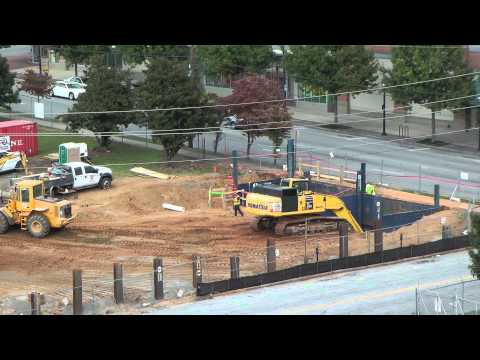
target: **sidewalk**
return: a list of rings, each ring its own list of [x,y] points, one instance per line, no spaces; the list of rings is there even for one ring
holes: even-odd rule
[[[354,110],[351,114],[338,114],[338,124],[343,125],[347,128],[333,129],[331,131],[358,136],[373,137],[381,137],[385,140],[402,138],[399,134],[399,128],[403,126],[404,132],[403,137],[411,137],[418,138],[415,140],[407,140],[413,143],[431,137],[431,119],[403,115],[396,113],[386,113],[386,130],[387,136],[381,136],[383,122],[383,112],[377,112],[356,115]],[[437,141],[448,143],[448,145],[437,147],[440,149],[473,153],[478,156],[478,150],[479,138],[478,129],[465,131],[465,120],[457,119],[452,121],[442,120],[437,120],[436,125]],[[334,124],[334,114],[332,113],[298,110],[294,107],[290,107],[290,111],[292,115],[293,119],[303,121],[312,125],[320,126],[328,124]],[[472,128],[478,127],[472,118]],[[437,135],[443,133],[450,133],[443,135]]]

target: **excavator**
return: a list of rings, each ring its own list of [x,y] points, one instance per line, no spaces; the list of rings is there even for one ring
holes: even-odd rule
[[[23,168],[27,176],[28,174],[28,160],[26,154],[23,152],[4,152],[0,154],[0,173],[3,173],[16,170]]]
[[[256,184],[251,192],[247,192],[240,204],[248,214],[255,216],[255,220],[252,226],[255,230],[272,230],[279,235],[304,232],[307,225],[309,231],[317,232],[324,231],[327,225],[335,224],[339,221],[347,221],[356,233],[363,233],[363,230],[344,203],[338,196],[316,193],[308,189],[310,180],[297,178],[281,179],[280,184]],[[332,212],[334,216],[327,214]]]

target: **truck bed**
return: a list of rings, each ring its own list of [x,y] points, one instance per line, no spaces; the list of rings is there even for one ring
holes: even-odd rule
[[[28,179],[37,180],[44,180],[45,192],[48,194],[51,188],[56,188],[60,189],[69,187],[73,187],[74,182],[73,175],[69,174],[70,175],[50,175],[47,173],[39,173],[41,174],[36,174],[24,176],[17,178],[11,179],[11,186],[19,181]]]

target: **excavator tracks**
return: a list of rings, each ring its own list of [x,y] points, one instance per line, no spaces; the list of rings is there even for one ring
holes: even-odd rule
[[[258,218],[251,222],[251,227],[256,231],[263,231],[268,230],[272,231],[277,235],[288,235],[303,234],[307,231],[308,234],[334,231],[338,229],[338,223],[344,221],[344,219],[328,217],[318,217],[308,218],[306,223],[306,218],[298,217],[291,217],[272,220],[274,219],[262,218]]]

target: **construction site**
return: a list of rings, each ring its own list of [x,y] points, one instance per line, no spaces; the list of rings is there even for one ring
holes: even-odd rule
[[[160,257],[163,261],[164,299],[194,300],[195,289],[192,283],[192,256],[200,257],[204,282],[229,278],[231,273],[229,257],[240,256],[240,277],[268,272],[266,241],[274,239],[276,246],[276,269],[288,268],[303,263],[369,253],[378,251],[374,227],[363,226],[369,221],[359,220],[358,205],[347,198],[357,191],[355,182],[329,176],[322,177],[320,168],[312,182],[321,191],[313,191],[334,194],[340,191],[354,221],[358,220],[364,231],[349,231],[347,251],[340,249],[338,225],[328,226],[316,232],[307,227],[292,234],[278,234],[270,230],[257,231],[251,227],[255,217],[246,213],[242,216],[234,216],[232,206],[234,190],[248,187],[252,184],[272,183],[272,179],[290,178],[292,173],[273,169],[260,171],[247,162],[232,166],[227,158],[224,162],[194,164],[205,171],[200,175],[183,175],[180,169],[192,165],[188,164],[165,168],[165,173],[134,169],[131,174],[114,180],[111,187],[104,189],[95,188],[60,196],[71,203],[72,221],[62,229],[54,229],[41,240],[16,226],[0,236],[0,309],[5,313],[29,312],[28,294],[34,291],[47,295],[50,313],[72,313],[72,270],[81,269],[83,273],[84,303],[93,297],[98,305],[103,300],[103,307],[95,313],[102,313],[113,304],[112,264],[122,263],[126,284],[130,281],[130,291],[125,290],[126,303],[135,307],[151,303],[152,260]],[[382,250],[421,244],[463,234],[468,230],[468,204],[399,191],[377,186],[375,195],[391,208],[381,216],[395,215],[397,223],[390,227],[382,226]],[[28,164],[34,168],[47,163],[47,159],[31,157]],[[12,175],[3,175],[2,182],[4,191]],[[415,213],[414,217],[397,216],[402,213]],[[238,187],[233,184],[233,177],[237,177]],[[292,172],[297,177],[304,174]]]

